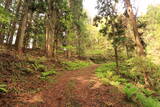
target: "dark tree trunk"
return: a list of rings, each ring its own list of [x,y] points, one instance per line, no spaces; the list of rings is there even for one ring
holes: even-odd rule
[[[131,57],[129,55],[129,50],[127,45],[124,47],[126,48],[126,52],[127,58]]]
[[[117,73],[119,70],[119,62],[118,59],[119,61],[118,54],[118,47],[116,46],[114,46],[115,58]]]

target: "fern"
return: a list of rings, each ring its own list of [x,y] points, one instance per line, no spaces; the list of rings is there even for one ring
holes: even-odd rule
[[[46,77],[47,76],[56,74],[56,71],[54,70],[49,70],[51,71],[44,72],[40,75],[43,77]]]
[[[9,91],[5,88],[8,86],[4,84],[0,84],[0,92],[5,93],[6,93]]]
[[[130,98],[138,92],[138,89],[131,84],[127,84],[125,88],[124,87],[124,91],[127,95],[129,99]]]
[[[140,89],[135,86],[132,84],[127,84],[125,88],[124,87],[124,91],[127,95],[129,99],[132,99],[132,96],[135,96],[136,97],[136,101],[141,103],[144,107],[160,107],[160,102],[158,100],[151,97],[146,97],[145,93],[146,94],[147,92],[147,95],[151,94],[151,92],[147,90],[143,89]]]

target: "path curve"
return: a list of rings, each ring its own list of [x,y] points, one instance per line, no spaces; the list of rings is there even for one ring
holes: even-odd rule
[[[52,85],[53,86],[44,91],[40,94],[33,96],[33,99],[30,100],[30,102],[32,106],[27,106],[30,107],[133,107],[135,106],[128,102],[127,103],[125,95],[120,92],[117,88],[110,85],[102,85],[101,83],[95,75],[94,72],[99,65],[94,65],[78,70],[72,71],[68,71],[66,72],[62,75],[57,78],[57,82]],[[37,99],[38,99],[40,100],[36,100]]]

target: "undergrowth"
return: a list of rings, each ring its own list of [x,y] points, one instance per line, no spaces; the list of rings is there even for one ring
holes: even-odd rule
[[[114,62],[110,62],[106,64],[104,64],[97,68],[96,72],[95,72],[98,78],[99,77],[101,79],[104,84],[110,84],[120,88],[122,87],[124,92],[128,97],[129,99],[133,99],[138,103],[144,106],[145,107],[160,107],[160,102],[157,100],[160,100],[158,97],[157,97],[160,93],[160,78],[159,80],[160,74],[160,67],[151,62],[149,59],[145,58],[146,59],[142,58],[136,57],[138,58],[132,58],[126,61],[120,63],[120,69],[118,73],[114,71],[116,71],[116,65]],[[132,84],[132,85],[129,83],[134,83],[135,85]],[[153,95],[157,95],[157,96],[153,96]]]
[[[128,98],[129,99],[136,102],[139,102],[139,105],[142,105],[144,107],[160,107],[160,102],[156,99],[150,96],[153,92],[149,90],[143,88],[139,88],[135,86],[132,84],[126,84],[125,89],[124,87],[124,92],[125,92]]]

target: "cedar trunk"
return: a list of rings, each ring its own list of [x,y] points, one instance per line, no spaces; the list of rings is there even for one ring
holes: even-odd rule
[[[16,40],[16,48],[19,54],[22,54],[24,45],[24,40],[26,27],[28,14],[28,5],[27,0],[26,0],[24,6],[24,11],[23,9],[24,13],[21,18],[21,22],[19,27],[18,34]]]

